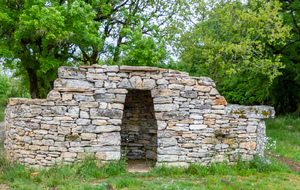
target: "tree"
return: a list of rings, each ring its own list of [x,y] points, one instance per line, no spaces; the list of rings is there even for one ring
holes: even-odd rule
[[[289,36],[289,27],[284,25],[278,13],[280,9],[280,5],[277,1],[251,0],[244,2],[236,0],[219,1],[211,0],[196,3],[192,1],[195,5],[190,11],[190,16],[185,16],[183,21],[190,23],[190,27],[182,28],[182,33],[175,44],[180,54],[180,58],[182,62],[188,65],[193,65],[197,67],[201,75],[209,76],[215,80],[218,85],[225,77],[242,72],[249,71],[267,76],[271,81],[280,74],[279,69],[285,66],[280,60],[281,56],[273,53],[272,49],[268,48],[267,44],[279,45]]]
[[[98,37],[97,24],[93,19],[97,14],[92,11],[92,7],[81,1],[51,1],[41,0],[33,1],[29,0],[19,1],[12,1],[0,0],[1,5],[0,10],[0,56],[5,59],[4,65],[12,69],[16,69],[21,72],[26,72],[30,82],[30,92],[32,98],[44,97],[52,86],[57,76],[57,69],[59,66],[69,64],[69,59],[75,57],[76,47],[83,44],[88,44],[87,50],[89,46],[101,47],[101,42]]]
[[[295,112],[298,108],[298,112],[300,112],[300,4],[299,0],[286,0],[288,1],[279,0],[282,4],[282,10],[280,11],[281,17],[282,15],[284,25],[291,27],[291,33],[290,37],[285,40],[285,45],[277,45],[269,44],[269,46],[276,54],[280,54],[282,57],[282,62],[287,66],[279,71],[283,74],[276,78],[270,88],[270,95],[268,98],[278,113],[288,113]]]
[[[47,93],[51,88],[57,76],[57,68],[62,65],[87,64],[85,65],[97,64],[99,61],[112,58],[114,63],[118,63],[121,57],[127,60],[136,54],[129,50],[130,47],[135,48],[137,44],[134,40],[144,41],[147,40],[157,43],[161,40],[157,35],[161,28],[176,12],[179,8],[176,1],[158,0],[149,0],[145,1],[135,0],[84,0],[68,0],[64,1],[44,0],[40,0],[34,1],[30,0],[14,1],[0,0],[1,5],[0,10],[0,57],[5,58],[5,65],[10,68],[14,68],[23,73],[28,75],[30,82],[30,90],[32,98],[45,97]],[[153,52],[157,48],[163,53],[160,45],[148,46],[148,50]],[[121,45],[127,51],[123,54]]]

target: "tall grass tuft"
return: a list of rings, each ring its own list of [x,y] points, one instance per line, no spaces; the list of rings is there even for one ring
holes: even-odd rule
[[[5,107],[0,104],[0,122],[3,121],[4,121],[4,113]]]
[[[194,163],[190,164],[190,166],[186,168],[182,167],[169,167],[165,165],[158,167],[153,168],[149,173],[153,176],[171,176],[190,175],[200,177],[204,177],[210,175],[237,175],[246,176],[255,174],[258,172],[263,173],[278,172],[276,171],[292,172],[289,168],[282,164],[275,162],[274,160],[270,161],[262,159],[257,156],[253,160],[246,162],[242,161],[240,157],[238,159],[237,164],[233,165],[229,165],[225,162],[221,163],[213,163],[209,166],[205,166],[198,164]]]

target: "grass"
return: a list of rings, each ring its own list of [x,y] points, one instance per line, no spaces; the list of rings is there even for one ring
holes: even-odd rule
[[[269,147],[271,151],[278,154],[282,157],[284,157],[292,159],[296,162],[300,162],[300,114],[288,114],[290,115],[280,116],[276,117],[276,119],[270,119],[266,120],[267,131],[267,136],[272,138],[268,141],[272,145],[274,140],[276,143],[276,148],[272,147]]]
[[[1,169],[0,176],[0,183],[4,183],[9,185],[11,189],[50,189],[56,185],[61,189],[107,189],[108,184],[112,185],[115,189],[192,189],[237,189],[241,187],[248,189],[256,189],[260,188],[267,189],[268,184],[271,190],[278,187],[281,189],[297,189],[297,185],[299,181],[299,176],[284,165],[272,160],[270,163],[256,158],[255,160],[248,162],[239,161],[237,165],[230,166],[225,163],[219,163],[213,164],[209,167],[193,164],[189,168],[179,167],[169,167],[163,166],[154,168],[147,173],[127,173],[126,168],[126,163],[122,161],[108,163],[99,168],[94,158],[85,158],[82,162],[78,162],[68,165],[63,164],[59,165],[55,165],[49,169],[40,169],[38,175],[31,179],[29,175],[35,171],[27,168],[23,165],[18,163],[12,163],[8,161],[2,156],[0,160]],[[236,186],[221,181],[226,180],[235,184]]]
[[[217,189],[239,189],[243,188],[248,190],[253,189],[285,189],[287,190],[300,189],[300,173],[293,172],[286,166],[267,156],[268,161],[257,158],[249,162],[243,162],[239,160],[236,165],[228,165],[225,163],[217,163],[213,164],[209,167],[192,164],[187,168],[181,167],[166,167],[165,165],[153,168],[148,173],[128,173],[126,170],[126,164],[123,160],[114,162],[108,163],[100,167],[98,163],[92,158],[88,157],[82,161],[67,165],[65,164],[58,164],[48,169],[40,169],[38,174],[34,178],[30,178],[30,174],[36,171],[27,168],[22,164],[10,162],[0,155],[0,183],[7,184],[12,189],[34,189],[39,190],[46,189],[50,189],[56,186],[59,189],[99,190],[108,189],[109,184],[115,189],[124,189],[136,190],[151,189],[164,190]],[[299,161],[299,130],[300,118],[296,115],[289,115],[287,116],[280,116],[275,119],[266,121],[267,127],[267,136],[271,137],[270,144],[276,141],[276,149],[271,147],[271,150],[287,158],[291,158],[295,161]]]
[[[4,121],[4,114],[5,106],[4,108],[1,104],[0,107],[0,121]]]

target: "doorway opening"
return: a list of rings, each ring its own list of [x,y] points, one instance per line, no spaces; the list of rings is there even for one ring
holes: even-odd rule
[[[153,163],[155,163],[157,159],[157,122],[155,118],[155,114],[154,110],[153,101],[150,90],[129,90],[125,100],[123,117],[121,127],[121,155],[126,157],[127,160],[147,160]]]

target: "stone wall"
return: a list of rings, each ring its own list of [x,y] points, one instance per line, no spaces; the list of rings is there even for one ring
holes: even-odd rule
[[[94,66],[68,67],[59,67],[59,78],[55,81],[53,89],[45,100],[33,99],[11,98],[5,112],[5,146],[7,157],[32,166],[48,166],[58,162],[71,162],[82,159],[86,154],[94,154],[96,159],[103,161],[115,160],[120,159],[121,153],[133,159],[145,158],[157,160],[157,164],[166,163],[173,165],[187,165],[192,162],[200,163],[205,165],[211,162],[226,160],[231,163],[236,162],[237,155],[241,153],[243,160],[251,160],[255,154],[262,154],[265,134],[265,126],[262,118],[274,117],[274,108],[266,106],[250,106],[227,105],[225,98],[218,93],[212,79],[205,77],[190,77],[188,73],[151,67],[108,66],[92,65]]]

